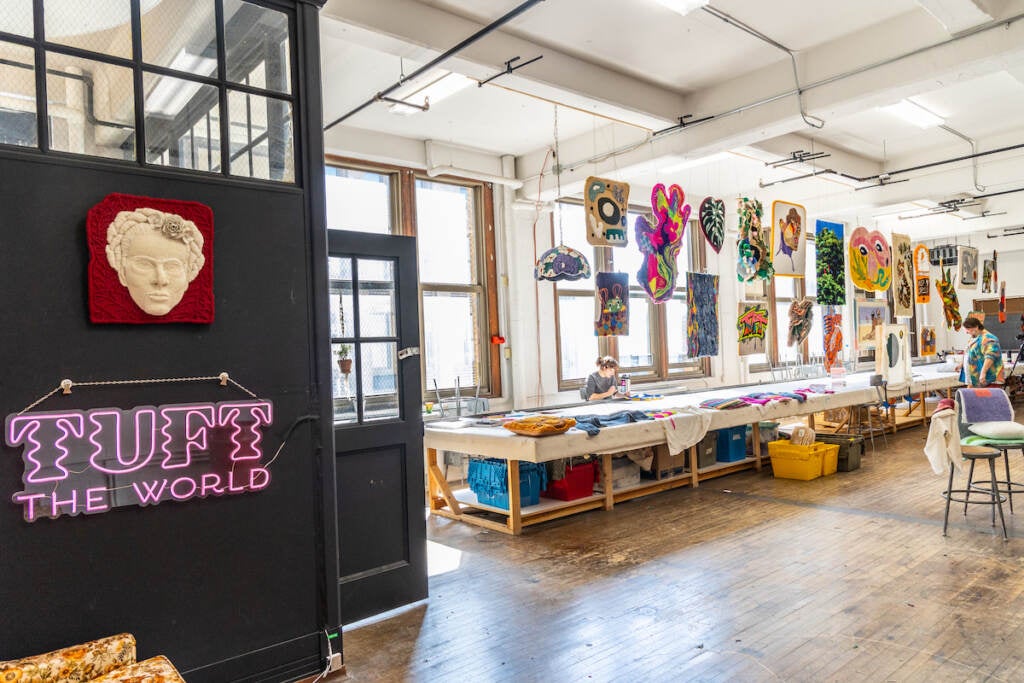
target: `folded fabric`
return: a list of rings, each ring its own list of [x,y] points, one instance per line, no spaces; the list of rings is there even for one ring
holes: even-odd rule
[[[961,438],[962,445],[987,446],[1008,446],[1018,448],[1022,447],[1022,438],[1005,439],[993,438],[974,434]]]
[[[687,408],[661,419],[670,455],[677,455],[702,440],[706,434],[714,414],[710,411]]]
[[[637,410],[621,411],[607,415],[574,415],[576,429],[586,432],[590,436],[595,436],[600,433],[600,428],[621,425],[641,421],[653,420],[647,413]]]
[[[991,421],[987,422],[975,422],[968,425],[967,427],[969,431],[976,435],[997,439],[1013,439],[1019,441],[1024,440],[1024,425],[1013,421]]]
[[[957,399],[961,407],[961,418],[964,423],[971,424],[978,422],[1001,421],[1012,421],[1014,417],[1012,405],[1006,393],[1002,389],[982,388],[975,389],[961,389],[957,391]]]

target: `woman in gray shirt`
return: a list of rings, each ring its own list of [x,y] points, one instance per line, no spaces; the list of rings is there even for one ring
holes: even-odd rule
[[[585,400],[591,401],[611,398],[617,394],[619,381],[618,374],[618,362],[610,356],[599,357],[596,363],[598,369],[588,376],[583,393]]]

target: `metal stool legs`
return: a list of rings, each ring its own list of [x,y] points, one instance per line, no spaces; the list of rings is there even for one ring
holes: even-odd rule
[[[983,504],[992,506],[991,525],[995,528],[995,513],[997,507],[1004,540],[1008,540],[1008,537],[1002,503],[1009,496],[1004,496],[996,484],[992,484],[990,488],[983,488],[973,483],[974,465],[976,459],[984,459],[988,461],[992,482],[996,482],[995,460],[999,454],[999,450],[967,446],[963,449],[965,459],[969,459],[971,463],[968,473],[966,487],[962,489],[953,489],[953,482],[955,467],[951,463],[947,487],[943,494],[946,499],[943,530],[943,536],[947,535],[949,510],[952,501],[964,503],[964,515],[966,516],[967,504]],[[977,496],[987,493],[986,500],[971,499],[972,492]],[[956,494],[963,494],[961,499]]]

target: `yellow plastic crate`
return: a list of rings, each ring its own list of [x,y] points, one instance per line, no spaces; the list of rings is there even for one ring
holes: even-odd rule
[[[818,442],[816,445],[823,446],[822,457],[822,475],[825,476],[835,474],[838,468],[838,460],[840,444],[827,444]]]
[[[776,440],[768,443],[768,450],[772,465],[773,475],[777,478],[783,478],[807,481],[814,479],[822,475],[825,470],[823,460],[829,445],[817,443],[807,446],[794,445],[788,440]],[[838,447],[834,447],[832,454],[832,472],[835,472],[838,458]]]

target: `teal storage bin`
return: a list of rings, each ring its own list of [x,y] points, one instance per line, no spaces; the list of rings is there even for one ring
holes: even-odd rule
[[[507,461],[487,458],[471,458],[468,465],[467,478],[470,488],[476,495],[479,503],[507,510],[509,509],[509,500],[507,466]],[[521,507],[538,504],[540,500],[540,491],[547,487],[547,471],[542,463],[519,462],[519,474]]]
[[[726,428],[718,430],[717,450],[716,457],[717,461],[722,462],[733,462],[745,459],[746,455],[746,424],[734,427]]]

